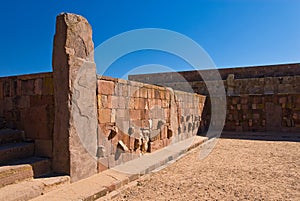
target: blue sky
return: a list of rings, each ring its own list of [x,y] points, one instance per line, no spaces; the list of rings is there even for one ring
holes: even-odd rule
[[[143,28],[160,28],[172,30],[186,35],[201,45],[214,61],[218,68],[300,62],[300,1],[287,0],[208,0],[204,1],[198,0],[191,1],[143,0],[113,1],[95,0],[85,1],[81,0],[41,1],[15,1],[11,0],[1,4],[1,25],[0,40],[1,44],[0,55],[0,76],[51,71],[51,64],[53,37],[55,30],[55,16],[62,12],[70,12],[82,15],[87,18],[93,28],[93,39],[96,47],[109,38],[126,31]],[[116,77],[121,77],[135,67],[154,63],[169,66],[174,70],[189,70],[193,68],[174,55],[156,51],[138,51],[125,56],[116,61],[105,74]]]

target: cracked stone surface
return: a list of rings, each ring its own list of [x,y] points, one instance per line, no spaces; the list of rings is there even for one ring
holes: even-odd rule
[[[54,39],[53,60],[54,87],[55,89],[55,117],[54,140],[53,168],[55,172],[70,174],[72,182],[96,174],[97,167],[97,163],[95,159],[97,148],[97,116],[96,93],[96,68],[93,55],[94,45],[92,39],[92,29],[87,20],[81,16],[67,13],[63,13],[57,16],[56,31]]]

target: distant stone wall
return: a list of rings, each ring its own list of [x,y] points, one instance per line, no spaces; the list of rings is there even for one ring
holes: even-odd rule
[[[7,122],[7,127],[24,130],[26,137],[35,140],[35,155],[42,156],[52,157],[52,139],[54,122],[54,103],[53,78],[52,73],[39,73],[41,74],[22,75],[18,76],[4,77],[0,78],[0,114]]]
[[[293,76],[300,75],[300,63],[295,63],[293,64],[284,64],[274,65],[258,66],[248,67],[226,68],[222,68],[218,69],[220,75],[223,80],[226,80],[230,74],[234,74],[235,79],[263,78],[266,77],[276,77]],[[195,71],[184,71],[180,72],[158,73],[149,74],[135,75],[129,75],[129,80],[132,80],[147,83],[172,83],[181,80],[185,82],[203,81],[201,75]],[[215,70],[200,70],[200,72],[206,75],[206,80],[213,80],[216,78],[209,76],[214,74],[213,71]]]
[[[140,156],[140,154],[157,150],[169,145],[173,142],[179,141],[190,137],[196,135],[201,123],[201,118],[205,97],[200,95],[177,91],[168,88],[107,77],[98,77],[98,118],[99,122],[98,137],[99,156],[98,171],[103,170],[133,159]]]
[[[219,72],[223,80],[227,96],[227,115],[224,130],[235,131],[279,131],[300,132],[299,124],[300,112],[299,108],[300,86],[300,64],[285,64],[283,65],[278,65],[254,67],[219,69]],[[205,95],[209,95],[208,91],[204,82],[200,75],[197,71],[187,71],[189,72],[167,73],[162,73],[142,75],[133,75],[129,76],[130,80],[138,81],[170,87],[174,89],[197,93]],[[202,119],[209,123],[210,119],[210,110],[209,97],[204,109],[205,113]],[[214,77],[209,77],[209,70],[205,70],[200,73],[206,75],[209,81],[213,81]]]
[[[239,96],[232,96],[227,98],[228,103],[226,123],[224,129],[230,131],[281,131],[294,132],[292,131],[300,132],[300,94],[281,94],[279,95],[261,95]]]

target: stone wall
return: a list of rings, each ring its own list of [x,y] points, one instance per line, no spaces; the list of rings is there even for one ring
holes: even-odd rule
[[[226,80],[230,74],[234,74],[235,79],[263,78],[266,77],[279,77],[300,75],[300,63],[295,63],[293,64],[286,64],[272,65],[260,66],[246,67],[226,68],[222,68],[218,69],[220,75],[223,80]],[[203,81],[201,75],[195,71],[183,71],[181,72],[157,73],[150,74],[136,75],[130,75],[128,80],[132,80],[147,83],[172,83],[178,80],[181,80],[186,82]],[[215,78],[209,76],[214,74],[212,70],[201,70],[201,73],[206,75],[207,77],[206,79],[214,80]]]
[[[23,130],[25,131],[25,138],[34,139],[36,147],[35,150],[35,155],[42,156],[52,157],[52,139],[54,122],[54,103],[53,78],[52,73],[39,73],[41,74],[22,75],[18,76],[4,77],[0,78],[0,116],[5,118],[8,127]]]
[[[227,115],[224,130],[235,131],[278,131],[299,132],[299,108],[300,86],[300,64],[285,64],[279,65],[253,67],[222,69],[218,69],[223,81],[227,96]],[[140,81],[170,87],[174,89],[198,93],[205,95],[209,95],[207,88],[200,75],[197,71],[187,71],[189,72],[168,73],[140,75],[133,75],[129,76],[130,80]],[[209,123],[210,119],[210,109],[209,98],[207,98],[208,102],[205,107],[203,119]],[[209,77],[209,70],[204,70],[201,74],[207,75],[209,80],[213,81],[214,77]]]
[[[98,77],[98,120],[99,124],[98,135],[99,158],[98,171],[109,168],[140,156],[142,153],[151,152],[162,148],[170,144],[187,138],[196,135],[201,123],[201,118],[205,97],[200,95],[177,91],[168,88],[107,77]]]
[[[300,132],[300,94],[281,94],[279,95],[261,95],[239,96],[232,96],[227,98],[227,102],[228,106],[227,111],[227,116],[226,123],[224,129],[230,131],[281,131],[294,132],[292,131]]]

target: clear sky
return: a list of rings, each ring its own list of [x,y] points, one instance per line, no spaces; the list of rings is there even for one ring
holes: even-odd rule
[[[51,64],[53,37],[55,30],[55,16],[62,12],[70,12],[82,15],[87,18],[93,28],[93,39],[96,47],[104,41],[117,34],[134,29],[145,28],[158,28],[169,29],[183,34],[194,40],[203,47],[213,60],[218,68],[300,62],[300,1],[296,0],[188,0],[170,0],[121,0],[117,1],[111,0],[79,0],[41,1],[35,0],[20,1],[10,0],[1,3],[1,9],[0,56],[0,76],[51,71]],[[140,51],[125,56],[114,63],[106,74],[115,77],[120,77],[137,66],[155,63],[170,66],[175,70],[188,70],[192,68],[175,56],[157,51]]]

